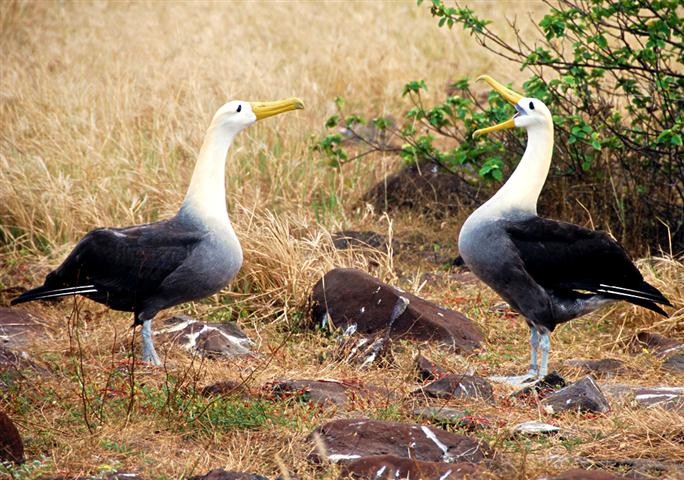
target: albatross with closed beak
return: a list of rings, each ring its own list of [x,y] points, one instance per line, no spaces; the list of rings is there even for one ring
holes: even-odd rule
[[[517,377],[516,382],[547,375],[551,333],[557,325],[586,314],[608,303],[623,300],[667,316],[658,304],[671,306],[670,302],[654,287],[646,282],[624,249],[606,233],[563,222],[542,218],[537,215],[537,201],[548,174],[553,151],[554,130],[551,112],[539,99],[524,97],[485,75],[481,77],[514,106],[517,112],[513,118],[500,124],[475,131],[475,136],[503,129],[525,128],[527,132],[527,145],[523,156],[512,175],[496,194],[468,217],[460,231],[458,243],[461,256],[469,268],[526,319],[530,330],[531,362],[527,376]],[[537,349],[541,348],[541,365],[538,366]]]
[[[73,295],[81,295],[116,310],[134,312],[134,325],[142,325],[142,360],[158,365],[160,361],[153,344],[151,322],[159,311],[183,303],[203,298],[219,291],[233,279],[241,267],[243,257],[242,250],[227,213],[225,187],[225,166],[227,152],[237,134],[258,120],[304,107],[300,99],[292,98],[273,102],[230,101],[216,112],[206,133],[185,198],[177,214],[168,220],[124,228],[99,228],[85,235],[61,265],[47,276],[43,285],[28,291],[11,301],[12,305],[30,301]]]

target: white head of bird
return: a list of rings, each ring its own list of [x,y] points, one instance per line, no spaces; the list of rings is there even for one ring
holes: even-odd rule
[[[548,174],[553,150],[554,136],[552,115],[550,111],[542,101],[534,98],[526,97],[509,89],[487,75],[477,78],[487,82],[510,103],[515,107],[516,113],[511,119],[493,126],[480,129],[472,134],[476,138],[490,132],[518,127],[526,129],[528,138],[525,152],[517,167],[509,179],[493,197],[479,208],[482,214],[489,217],[504,215],[508,212],[517,212],[536,215],[536,207],[538,198]]]
[[[208,225],[229,227],[230,223],[226,209],[225,176],[225,165],[227,152],[236,135],[242,130],[260,120],[289,111],[303,108],[303,102],[295,97],[276,101],[264,102],[230,101],[219,108],[213,118],[205,136],[182,208]]]

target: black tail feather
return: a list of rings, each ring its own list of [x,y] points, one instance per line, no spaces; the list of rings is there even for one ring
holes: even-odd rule
[[[11,300],[10,304],[15,305],[36,300],[43,300],[73,295],[97,292],[97,289],[92,285],[81,285],[77,286],[61,288],[57,288],[45,286],[38,287],[25,292],[17,297]]]

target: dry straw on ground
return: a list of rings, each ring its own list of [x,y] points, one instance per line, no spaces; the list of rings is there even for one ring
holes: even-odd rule
[[[500,299],[481,285],[423,282],[422,273],[439,269],[414,251],[394,257],[385,252],[334,251],[329,233],[341,228],[370,228],[400,237],[420,232],[428,249],[437,244],[453,249],[460,218],[447,219],[439,226],[409,215],[392,218],[351,208],[366,188],[397,165],[396,158],[382,157],[335,172],[310,147],[339,95],[366,114],[399,113],[406,107],[399,95],[404,82],[425,78],[435,99],[453,79],[487,73],[519,85],[525,74],[476,47],[464,32],[437,29],[426,8],[410,2],[97,3],[8,1],[0,3],[0,230],[1,246],[0,288],[34,284],[67,253],[84,232],[97,226],[140,223],[172,215],[182,199],[205,128],[214,110],[231,98],[267,100],[296,95],[304,99],[307,109],[267,120],[242,133],[228,155],[228,207],[245,252],[245,265],[237,280],[219,296],[175,309],[212,320],[237,319],[257,345],[256,357],[228,362],[193,359],[174,348],[164,352],[167,363],[162,371],[138,366],[136,404],[128,411],[130,318],[86,301],[26,306],[48,320],[54,340],[40,346],[38,358],[57,375],[18,382],[0,402],[0,408],[10,412],[26,438],[28,457],[42,459],[47,471],[89,475],[107,467],[135,469],[148,478],[177,478],[221,466],[272,475],[286,467],[306,478],[336,478],[336,470],[323,471],[307,464],[308,434],[316,425],[348,413],[289,401],[244,402],[230,398],[211,403],[196,395],[199,387],[225,378],[241,381],[258,394],[266,383],[282,378],[330,378],[373,383],[398,392],[402,402],[372,402],[353,414],[409,422],[412,400],[405,395],[419,385],[412,368],[416,345],[401,342],[394,347],[392,366],[361,371],[334,358],[335,338],[302,328],[307,320],[306,298],[314,282],[332,266],[354,266],[401,285],[439,303],[466,313],[483,327],[487,351],[464,358],[424,344],[423,351],[454,371],[474,369],[481,374],[519,370],[526,363],[527,347],[525,323],[490,310]],[[570,437],[513,442],[506,435],[511,424],[541,415],[534,407],[463,405],[475,414],[495,417],[495,429],[476,433],[511,458],[516,475],[522,478],[561,468],[549,456],[681,457],[681,414],[622,406],[598,420],[567,414],[556,421]],[[561,327],[554,337],[553,365],[572,357],[620,357],[631,369],[620,381],[633,384],[674,384],[677,378],[658,369],[663,361],[647,353],[631,357],[621,346],[639,328],[682,338],[683,265],[669,258],[639,263],[647,278],[676,303],[668,320],[629,306],[614,307]],[[474,2],[472,6],[505,30],[505,15],[516,14],[525,35],[537,34],[527,15],[538,18],[545,8],[538,2]]]

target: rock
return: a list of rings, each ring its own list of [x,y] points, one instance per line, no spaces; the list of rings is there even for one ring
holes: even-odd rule
[[[370,367],[370,365],[382,363],[386,360],[391,350],[392,342],[388,334],[354,335],[355,329],[352,325],[347,331],[343,337],[343,341],[337,349],[335,355],[335,359],[351,364],[357,365],[362,368]]]
[[[528,421],[515,425],[511,431],[515,434],[533,435],[546,434],[556,433],[561,430],[559,427],[545,423],[540,422],[536,421]]]
[[[333,462],[354,460],[363,457],[379,455],[392,455],[402,457],[410,457],[417,460],[436,462],[478,462],[491,456],[492,452],[488,446],[473,438],[448,432],[439,428],[411,424],[361,419],[343,419],[329,422],[316,428],[309,437],[316,447],[309,460],[319,463],[324,459]]]
[[[598,470],[587,470],[577,468],[579,469],[573,469],[552,477],[543,477],[539,480],[618,480],[626,478],[624,477],[615,475],[609,472]]]
[[[233,471],[227,471],[222,468],[218,468],[212,470],[205,474],[189,477],[188,480],[268,480],[268,478],[260,475],[243,472]]]
[[[235,396],[241,398],[249,398],[252,396],[250,393],[248,388],[241,382],[230,380],[223,380],[225,381],[220,381],[202,388],[201,393],[204,396],[222,395],[227,396]]]
[[[329,272],[315,285],[312,296],[313,305],[312,314],[313,322],[326,328],[330,322],[336,327],[347,328],[355,325],[356,331],[367,334],[379,332],[388,333],[392,337],[397,337],[436,341],[446,344],[458,352],[471,352],[480,346],[482,335],[478,327],[470,320],[462,315],[385,284],[365,273],[358,270],[337,268]]]
[[[554,392],[567,386],[567,382],[555,371],[538,380],[533,383],[522,388],[512,394],[511,396],[517,398],[525,398],[535,393],[539,398],[543,398]]]
[[[684,373],[684,354],[679,354],[671,356],[663,363],[662,368],[673,373],[677,373],[681,374]]]
[[[647,349],[659,357],[664,357],[669,354],[684,348],[684,342],[666,337],[665,336],[644,331],[640,331],[632,338],[628,345],[628,348],[631,353],[636,354],[641,353],[643,349]]]
[[[427,162],[420,165],[407,166],[398,172],[387,177],[379,182],[363,195],[362,201],[370,204],[379,212],[406,209],[430,215],[439,218],[472,210],[481,204],[486,197],[486,193],[471,186],[457,175],[446,172],[433,164]]]
[[[10,418],[2,411],[0,411],[0,462],[9,462],[19,464],[24,463],[24,449],[23,442],[18,430]]]
[[[491,385],[488,381],[481,377],[462,374],[450,374],[420,388],[413,392],[436,398],[451,399],[463,399],[484,400],[493,404],[494,399],[493,390]]]
[[[416,358],[416,362],[419,375],[419,379],[424,381],[429,380],[433,380],[445,376],[448,372],[425,357],[420,354]]]
[[[23,349],[35,340],[46,337],[46,331],[43,320],[25,310],[13,308],[0,307],[0,343],[7,348],[14,350]]]
[[[597,375],[607,375],[619,373],[624,373],[626,370],[624,362],[617,359],[608,358],[597,360],[589,359],[573,359],[567,360],[562,364],[567,367],[578,368],[582,370],[586,373],[591,373]]]
[[[194,350],[204,355],[211,356],[233,356],[249,354],[252,343],[234,322],[215,324],[207,324],[185,315],[178,315],[165,320],[156,333],[156,339],[177,344],[188,350]]]
[[[429,462],[390,455],[378,455],[365,457],[345,463],[341,469],[339,480],[351,478],[362,480],[394,479],[455,480],[467,479],[472,480],[480,478],[477,473],[483,470],[478,464],[464,462],[456,463]]]
[[[640,405],[648,408],[653,407],[659,407],[671,410],[680,410],[684,409],[684,388],[680,387],[643,387],[620,384],[602,384],[601,389],[612,402],[619,402],[624,403],[635,402]]]
[[[454,408],[442,406],[430,406],[413,409],[413,413],[416,417],[444,424],[459,424],[462,419],[467,416],[466,411]]]
[[[578,381],[560,390],[549,395],[541,401],[544,408],[549,414],[555,414],[567,410],[577,410],[585,412],[592,412],[605,413],[609,411],[610,407],[607,401],[594,379],[590,376],[586,376]]]
[[[660,407],[669,410],[673,410],[680,411],[684,409],[684,388],[678,387],[659,387],[643,388],[634,389],[634,400],[638,403],[649,408],[654,407]]]
[[[334,247],[338,249],[359,248],[371,248],[386,251],[390,245],[386,236],[372,231],[358,231],[348,230],[336,232],[331,235]],[[391,244],[392,248],[395,252],[400,248],[399,241],[393,240]]]
[[[331,404],[342,406],[357,399],[363,399],[367,401],[373,399],[387,399],[393,397],[392,393],[379,387],[372,385],[362,385],[358,383],[346,383],[335,380],[285,380],[274,383],[273,387],[273,393],[278,396],[295,396],[311,403],[319,405]]]
[[[600,459],[580,457],[575,460],[580,467],[596,469],[605,469],[618,470],[626,473],[626,477],[615,477],[618,478],[626,478],[638,480],[643,480],[656,478],[671,479],[679,479],[684,478],[684,466],[681,461],[676,459],[659,461],[659,460],[636,458],[608,459]]]

